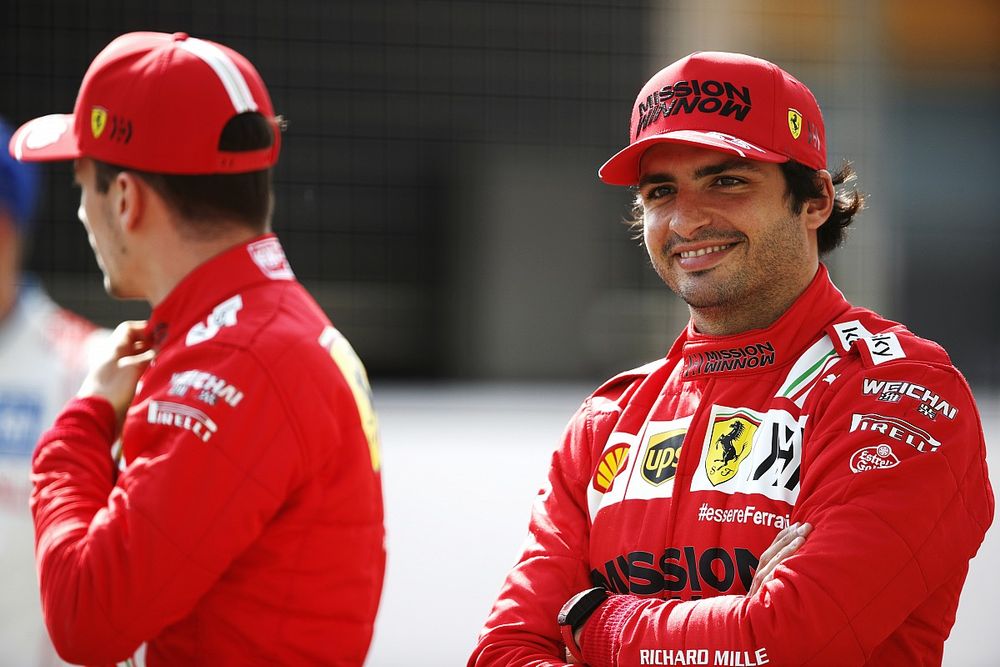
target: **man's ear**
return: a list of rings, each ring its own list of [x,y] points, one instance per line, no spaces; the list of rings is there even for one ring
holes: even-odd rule
[[[149,185],[136,175],[126,171],[122,171],[117,174],[114,185],[115,197],[112,203],[112,210],[122,231],[133,232],[138,228],[143,218],[144,211],[148,204],[147,200],[150,195],[149,191]]]
[[[831,174],[826,169],[817,171],[816,177],[819,181],[822,194],[818,197],[806,200],[803,206],[801,215],[805,221],[807,229],[815,230],[822,226],[831,215],[835,200],[835,192]]]

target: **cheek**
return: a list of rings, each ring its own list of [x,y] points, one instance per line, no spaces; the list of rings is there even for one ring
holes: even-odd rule
[[[654,210],[645,212],[643,220],[643,236],[644,242],[647,248],[661,248],[667,240],[669,233],[669,221],[661,214]]]

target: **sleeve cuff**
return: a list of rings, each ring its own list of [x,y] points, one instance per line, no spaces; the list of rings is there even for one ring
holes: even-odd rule
[[[645,605],[648,601],[631,595],[612,595],[599,607],[585,624],[580,639],[580,648],[590,667],[615,667],[620,646],[620,636],[626,622],[637,609]]]

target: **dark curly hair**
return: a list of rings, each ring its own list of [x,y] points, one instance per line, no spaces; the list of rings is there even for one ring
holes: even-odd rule
[[[845,161],[839,170],[832,174],[832,179],[835,190],[835,198],[832,212],[829,217],[817,231],[818,250],[820,255],[824,255],[843,244],[847,235],[847,229],[853,222],[856,215],[864,208],[866,196],[854,187],[846,188],[840,187],[856,180],[856,175],[850,162]],[[800,213],[807,200],[818,198],[823,195],[821,181],[817,178],[818,171],[794,161],[778,164],[786,182],[790,210],[795,214]],[[641,235],[644,211],[641,196],[636,190],[631,212],[631,219],[626,221],[637,233]]]

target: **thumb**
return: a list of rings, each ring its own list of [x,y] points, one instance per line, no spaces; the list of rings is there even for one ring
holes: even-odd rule
[[[118,367],[123,369],[128,368],[143,368],[151,362],[155,356],[155,350],[149,349],[139,354],[119,358],[117,362]]]

